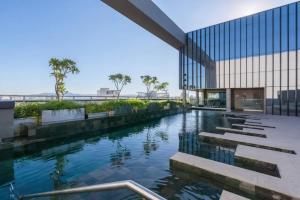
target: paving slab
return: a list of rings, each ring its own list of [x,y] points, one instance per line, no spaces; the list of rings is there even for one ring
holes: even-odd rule
[[[271,141],[266,138],[260,138],[251,136],[235,134],[226,132],[225,133],[224,135],[212,133],[202,132],[199,134],[200,138],[201,138],[209,140],[213,142],[236,145],[241,144],[249,146],[257,147],[261,148],[266,149],[293,154],[295,154],[294,150],[288,146],[276,143]]]
[[[242,145],[238,145],[235,154],[236,157],[240,157],[246,159],[252,160],[269,163],[276,165],[279,171],[281,179],[286,182],[288,183],[286,184],[293,183],[293,185],[297,185],[297,188],[300,188],[300,168],[299,170],[300,163],[300,159],[298,155],[290,154],[281,152],[277,152],[270,150],[247,146]]]
[[[224,127],[216,127],[216,130],[219,130],[228,132],[236,134],[246,135],[260,137],[264,137],[265,139],[266,135],[262,133],[253,132],[255,131],[248,129],[246,130],[242,129],[244,130],[230,128]]]
[[[260,123],[260,124],[255,123],[246,121],[244,124],[244,125],[253,126],[267,128],[277,128],[275,126],[271,126]]]
[[[230,165],[215,161],[184,153],[178,152],[170,158],[172,167],[193,172],[201,175],[209,177],[214,180],[221,182],[229,186],[234,187],[250,194],[255,195],[262,197],[278,199],[300,199],[300,190],[295,189],[295,186],[291,184],[288,184],[281,179],[276,177]]]
[[[223,190],[220,197],[220,200],[250,200],[250,199],[243,197],[227,191],[225,190]]]
[[[180,166],[182,170],[186,170],[206,176],[216,181],[222,182],[230,187],[234,187],[243,191],[247,191],[250,194],[258,194],[260,198],[265,195],[266,199],[300,199],[300,117],[266,115],[260,114],[242,114],[230,113],[224,112],[226,117],[232,119],[244,119],[244,125],[236,125],[243,130],[220,127],[215,127],[219,130],[225,131],[224,135],[204,132],[199,133],[200,138],[208,142],[232,145],[236,146],[235,158],[245,162],[239,166],[233,166],[199,157],[181,153],[175,154],[171,159],[171,163]],[[278,170],[278,176],[268,172],[261,169],[274,169]],[[253,127],[262,127],[259,129],[253,129]],[[258,136],[263,134],[264,138]]]
[[[248,125],[250,124],[246,125],[248,124],[232,124],[233,127],[239,127],[253,129],[264,130],[265,127],[259,127],[255,125],[250,125],[252,124]]]

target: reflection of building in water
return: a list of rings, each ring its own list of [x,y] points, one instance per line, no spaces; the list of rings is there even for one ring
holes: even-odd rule
[[[199,135],[200,131],[199,126],[200,123],[199,118],[199,112],[196,112],[195,119],[195,125],[193,130],[190,126],[188,132],[186,129],[187,124],[186,118],[186,114],[183,114],[182,126],[182,130],[179,134],[179,151],[182,152],[202,157],[221,162],[229,164],[233,164],[234,160],[234,149],[224,147],[216,145],[205,143],[200,140]],[[190,118],[188,123],[191,123]]]

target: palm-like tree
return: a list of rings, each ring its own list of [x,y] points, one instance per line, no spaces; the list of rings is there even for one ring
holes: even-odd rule
[[[151,93],[153,89],[152,87],[156,87],[154,86],[159,83],[157,77],[153,77],[148,75],[143,75],[145,76],[141,76],[142,81],[146,87],[146,93],[148,100],[151,96]]]
[[[52,71],[50,75],[55,77],[55,90],[56,96],[58,101],[60,101],[63,96],[67,93],[67,91],[65,87],[65,83],[64,81],[67,76],[67,74],[71,73],[72,74],[77,74],[80,72],[77,66],[76,67],[76,62],[70,59],[63,59],[51,58],[49,62],[49,66],[50,66]]]
[[[117,93],[117,99],[119,99],[119,97],[124,86],[130,83],[131,83],[131,77],[127,75],[124,75],[119,73],[117,74],[113,74],[109,76],[109,80],[110,80],[114,83],[115,87],[118,92]]]

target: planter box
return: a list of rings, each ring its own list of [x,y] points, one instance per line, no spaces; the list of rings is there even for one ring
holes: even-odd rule
[[[42,111],[42,115],[41,120],[42,125],[52,123],[68,121],[80,120],[84,120],[85,118],[85,109],[83,108],[79,108],[81,109],[73,109],[55,110],[46,110]]]
[[[88,119],[99,118],[103,118],[108,116],[108,113],[106,112],[100,112],[98,113],[89,113],[88,115]]]

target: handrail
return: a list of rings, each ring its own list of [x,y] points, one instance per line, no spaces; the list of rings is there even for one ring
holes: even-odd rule
[[[17,102],[44,102],[51,101],[56,99],[56,96],[52,95],[20,95],[8,94],[6,95],[0,94],[0,100],[9,100]],[[69,101],[102,101],[111,100],[115,100],[119,97],[113,95],[109,96],[86,95],[85,95],[79,95],[75,96],[65,96],[61,98],[64,100]],[[178,97],[162,96],[158,96],[156,97],[152,97],[149,99],[153,100],[179,100],[182,98]],[[128,99],[132,98],[141,99],[148,99],[146,96],[120,96],[119,99]]]
[[[166,200],[166,199],[157,194],[141,185],[131,180],[124,180],[126,181],[122,181],[107,183],[94,185],[68,189],[58,190],[47,192],[39,193],[24,195],[19,196],[19,199],[30,199],[40,197],[53,196],[64,195],[80,193],[95,192],[97,192],[107,190],[112,190],[116,189],[125,188],[129,189],[141,195],[145,198],[152,200]]]

